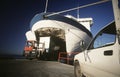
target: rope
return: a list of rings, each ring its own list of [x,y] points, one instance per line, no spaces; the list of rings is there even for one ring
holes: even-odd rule
[[[110,1],[111,0],[104,0],[100,1],[93,3],[81,6],[74,8],[66,10],[65,10],[58,12],[46,15],[46,17],[58,14],[67,12],[75,10],[82,8],[85,8],[86,7],[95,5],[103,3]]]

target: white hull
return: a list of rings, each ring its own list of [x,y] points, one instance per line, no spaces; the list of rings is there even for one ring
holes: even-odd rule
[[[93,37],[89,35],[84,31],[79,28],[78,28],[71,24],[64,22],[56,20],[46,19],[48,20],[44,19],[46,20],[40,20],[35,23],[31,26],[31,30],[34,34],[36,30],[37,31],[41,32],[38,30],[46,28],[53,28],[62,29],[65,33],[64,37],[65,36],[64,40],[66,41],[66,50],[69,54],[69,52],[77,51],[81,51],[80,44],[79,46],[80,41],[84,41],[86,43],[86,47],[92,38]],[[82,27],[82,25],[78,25],[81,27]],[[74,19],[73,21],[75,22]]]

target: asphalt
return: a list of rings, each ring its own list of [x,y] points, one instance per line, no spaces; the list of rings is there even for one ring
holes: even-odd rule
[[[16,60],[0,60],[0,77],[74,77],[74,68],[73,66],[61,63],[52,61],[45,61],[29,60],[18,59]]]

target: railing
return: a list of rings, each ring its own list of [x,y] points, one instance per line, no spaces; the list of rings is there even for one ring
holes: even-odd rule
[[[75,55],[81,52],[69,52],[71,53],[63,52],[59,52],[58,58],[58,62],[61,62],[61,60],[66,61],[67,64],[70,64],[70,61],[74,61],[74,54]],[[69,54],[73,56],[73,57],[69,56]]]

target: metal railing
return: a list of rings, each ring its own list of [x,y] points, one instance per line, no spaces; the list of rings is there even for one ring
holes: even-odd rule
[[[65,52],[59,52],[58,58],[58,62],[65,61],[62,63],[71,64],[70,62],[71,60],[71,62],[74,61],[74,56],[79,53],[81,52],[69,52],[71,53]],[[73,57],[70,56],[71,54],[72,56]]]

